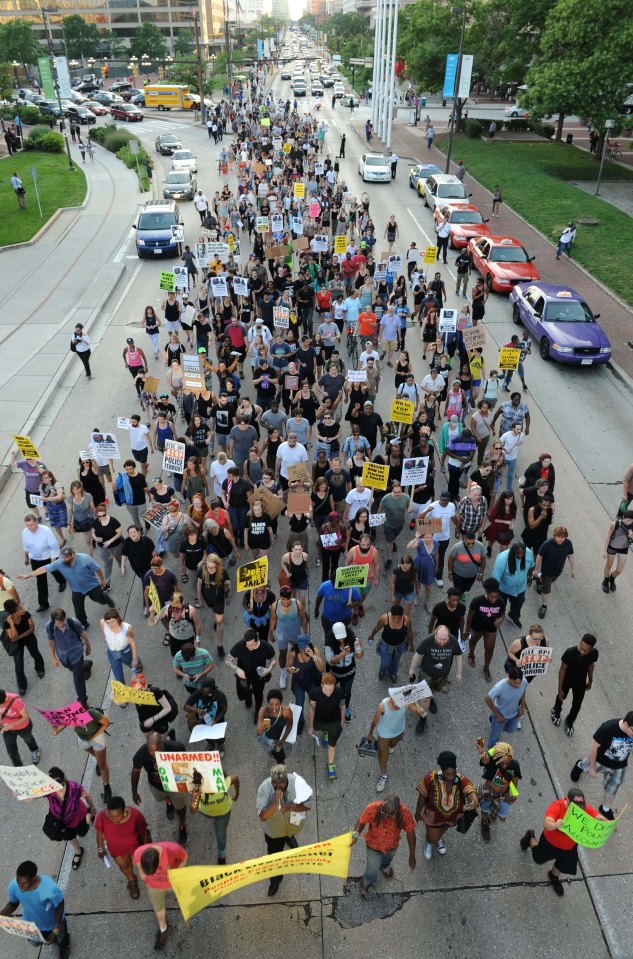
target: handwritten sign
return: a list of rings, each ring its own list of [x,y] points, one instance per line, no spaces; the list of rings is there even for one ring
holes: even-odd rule
[[[261,557],[258,559],[242,565],[237,568],[236,585],[237,592],[241,592],[266,585],[268,578],[268,557]]]
[[[365,587],[367,583],[369,568],[367,564],[355,565],[344,567],[339,567],[336,572],[335,588],[343,588],[356,586],[359,587]]]
[[[423,263],[428,264],[432,264],[436,262],[438,251],[438,246],[427,246],[424,251]]]
[[[415,405],[412,401],[399,398],[392,400],[389,419],[390,417],[390,421],[407,424],[411,424],[413,420]]]
[[[146,376],[143,382],[143,389],[147,392],[152,394],[156,394],[160,387],[160,381],[158,378],[151,376]]]
[[[175,289],[175,285],[176,279],[173,271],[161,271],[160,275],[159,286],[160,289],[168,292],[173,292]]]
[[[33,942],[44,942],[44,938],[36,924],[22,918],[12,916],[10,917],[0,916],[0,928],[8,933],[19,937],[28,939]]]
[[[163,455],[163,470],[168,472],[182,474],[184,473],[185,453],[185,444],[170,440],[165,440],[165,447]]]
[[[393,688],[389,688],[389,694],[396,705],[402,707],[421,700],[432,698],[432,692],[427,682],[424,680],[418,683],[400,687]]]
[[[422,535],[427,532],[431,532],[433,534],[441,534],[443,528],[442,519],[428,516],[423,518],[418,518],[417,525],[418,532]]]
[[[462,335],[467,351],[473,351],[479,348],[484,348],[486,343],[486,337],[485,328],[480,325],[476,327],[469,327],[462,329]]]
[[[311,508],[311,498],[309,492],[292,492],[288,494],[287,509],[289,515],[293,514],[308,513]]]
[[[201,752],[156,752],[156,761],[159,774],[164,791],[173,793],[192,792],[194,788],[193,773],[198,772],[202,777],[201,792],[206,793],[225,793],[226,789],[219,751],[214,750]]]
[[[289,308],[285,307],[273,306],[273,323],[275,327],[284,328],[289,328],[289,315],[290,313]]]
[[[158,705],[155,695],[151,690],[127,686],[117,680],[111,680],[112,694],[112,698],[115,703],[129,702],[138,705],[147,705],[154,706]]]
[[[339,546],[339,541],[338,537],[336,533],[327,533],[325,534],[320,534],[320,540],[323,546],[327,548],[331,547],[335,548]]]
[[[22,457],[26,459],[39,459],[39,452],[28,436],[14,434],[13,439]]]
[[[295,182],[293,188],[293,194],[294,198],[301,199],[305,198],[305,185],[300,182]]]
[[[366,369],[358,370],[351,370],[350,368],[347,372],[347,378],[349,383],[366,382],[367,380],[367,373]]]
[[[74,701],[68,705],[57,709],[47,710],[36,707],[38,711],[53,727],[64,726],[85,726],[92,722],[92,718],[84,706],[78,701]]]
[[[386,515],[384,512],[371,514],[370,512],[369,519],[369,527],[372,528],[378,527],[385,524],[386,520]]]
[[[408,458],[403,461],[401,480],[402,486],[421,484],[425,483],[428,469],[429,456],[412,458]]]
[[[307,236],[297,236],[297,238],[292,241],[292,249],[296,252],[300,252],[309,248],[310,242]],[[294,232],[298,232],[296,228]],[[326,247],[327,250],[327,244]]]
[[[521,654],[519,658],[518,665],[522,670],[525,677],[541,675],[545,674],[552,660],[552,649],[548,647],[538,647],[528,646]]]
[[[520,349],[502,347],[499,352],[499,358],[498,365],[500,369],[507,370],[517,370],[521,352]]]
[[[596,819],[576,804],[570,802],[559,831],[569,836],[573,841],[586,848],[599,848],[605,845],[618,823],[618,819],[610,821],[602,821]]]
[[[0,766],[0,776],[18,801],[37,798],[60,791],[60,784],[33,765],[21,766],[23,767]]]
[[[363,464],[362,483],[366,486],[376,489],[386,490],[390,469],[388,465],[382,465],[371,462],[366,462]]]
[[[256,501],[260,501],[265,512],[273,519],[277,517],[285,507],[283,499],[275,494],[262,485],[246,495],[251,506]]]
[[[348,244],[348,238],[344,235],[340,235],[335,237],[334,242],[334,250],[336,254],[345,254],[347,250]]]

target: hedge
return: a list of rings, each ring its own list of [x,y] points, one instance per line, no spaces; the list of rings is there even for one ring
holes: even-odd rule
[[[24,143],[25,150],[37,150],[45,152],[60,154],[64,152],[65,146],[64,138],[61,134],[52,130],[47,126],[39,125],[32,128]]]
[[[138,159],[138,169],[140,180],[140,188],[142,192],[146,192],[150,189],[147,168],[148,162],[151,166],[151,161],[145,149],[131,131],[118,129],[115,124],[109,123],[101,127],[92,128],[89,132],[89,137],[99,143],[110,152],[114,153],[129,169],[136,171]],[[129,146],[130,140],[135,140],[139,148],[138,157],[132,154]]]

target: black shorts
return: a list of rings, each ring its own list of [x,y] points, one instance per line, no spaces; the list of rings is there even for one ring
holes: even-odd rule
[[[334,747],[337,743],[342,731],[341,724],[338,722],[329,723],[320,721],[315,718],[314,725],[315,730],[317,730],[328,733],[328,744]]]
[[[545,837],[542,832],[539,840],[538,845],[531,850],[534,862],[540,865],[547,863],[554,860],[554,865],[559,871],[569,875],[576,875],[578,862],[578,849],[576,845],[571,849],[561,849],[552,845]]]
[[[40,493],[32,493],[28,491],[25,491],[25,498],[27,506],[32,509],[38,508],[38,504],[32,502],[31,499],[32,496],[40,496]]]
[[[144,464],[148,462],[148,458],[149,448],[147,447],[142,450],[136,450],[132,449],[132,455],[135,461],[139,463]]]
[[[193,327],[192,325],[186,323],[182,320],[180,320],[182,329],[186,330],[187,331],[192,331]]]
[[[549,576],[545,574],[541,574],[541,590],[542,594],[547,595],[551,593],[552,586],[555,581],[559,578],[560,574]]]
[[[629,551],[628,547],[622,549],[618,549],[611,547],[607,547],[607,555],[627,555]],[[27,501],[28,502],[28,497]]]

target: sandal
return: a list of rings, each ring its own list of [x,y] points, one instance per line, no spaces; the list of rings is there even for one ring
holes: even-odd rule
[[[72,861],[72,869],[76,871],[80,868],[84,851],[83,847],[80,847],[80,852],[75,854]]]
[[[184,583],[188,582],[188,575],[187,573],[183,573],[181,577],[181,582]]]
[[[468,658],[468,665],[474,668],[476,665],[476,663],[474,655],[469,655]]]
[[[196,608],[201,608],[201,604],[199,599],[197,597],[194,602],[195,609]]]
[[[163,642],[163,646],[167,646],[166,647],[170,646],[170,635],[167,633],[164,634]]]

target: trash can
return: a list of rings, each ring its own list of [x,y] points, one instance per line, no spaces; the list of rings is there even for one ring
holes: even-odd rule
[[[566,143],[570,146],[573,142],[573,134],[569,132],[566,136]]]
[[[426,97],[421,97],[419,103],[419,104],[421,107],[425,107],[426,105]]]
[[[409,126],[417,126],[417,113],[416,109],[410,109],[409,112]]]

